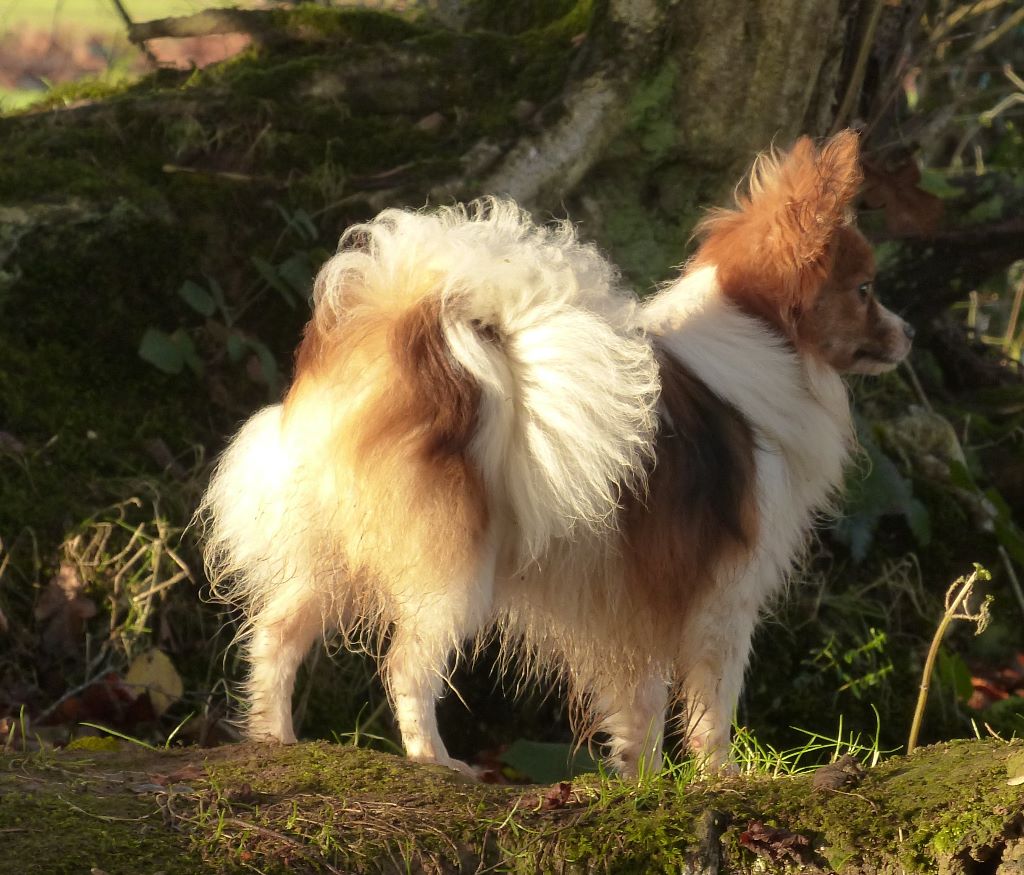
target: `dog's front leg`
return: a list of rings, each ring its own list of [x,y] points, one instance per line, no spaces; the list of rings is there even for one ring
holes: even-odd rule
[[[699,760],[702,771],[712,772],[730,768],[730,735],[732,719],[738,702],[758,612],[749,605],[729,604],[727,599],[722,599],[714,615],[707,618],[697,633],[700,643],[699,654],[686,669],[681,683],[686,709],[684,716],[688,747]]]

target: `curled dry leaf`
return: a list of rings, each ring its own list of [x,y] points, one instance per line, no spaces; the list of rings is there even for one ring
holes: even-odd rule
[[[570,801],[572,797],[572,787],[571,782],[564,781],[546,791],[543,796],[541,802],[541,806],[542,810],[552,810],[565,807]]]
[[[749,823],[747,829],[741,833],[739,841],[741,845],[754,853],[775,863],[780,863],[789,860],[800,864],[813,862],[813,851],[809,837],[783,829],[767,826],[762,821],[754,820]]]
[[[76,566],[70,563],[62,563],[58,572],[42,591],[34,609],[34,617],[42,626],[42,646],[45,652],[54,656],[69,656],[76,654],[82,637],[84,622],[97,614],[97,608],[93,600],[83,595],[85,584]]]
[[[819,768],[812,777],[812,786],[818,791],[838,790],[853,786],[860,782],[866,773],[864,768],[851,754],[846,754],[834,763]]]
[[[939,229],[944,210],[942,199],[920,188],[921,172],[912,156],[907,156],[893,167],[869,161],[863,162],[864,176],[864,199],[869,207],[882,210],[888,230],[893,234],[917,236],[930,236]]]

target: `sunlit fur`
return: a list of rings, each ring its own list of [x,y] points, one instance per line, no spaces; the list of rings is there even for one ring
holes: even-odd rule
[[[494,200],[424,214],[391,210],[349,231],[316,282],[314,314],[297,356],[295,381],[283,403],[259,411],[236,435],[217,468],[200,512],[206,527],[208,567],[221,597],[245,611],[243,642],[249,663],[247,727],[252,737],[294,741],[289,704],[297,666],[316,639],[339,631],[350,644],[388,642],[382,670],[409,757],[463,767],[447,755],[433,711],[457,655],[491,633],[501,642],[503,661],[525,677],[563,684],[583,731],[603,731],[611,763],[627,775],[659,764],[666,709],[678,701],[688,744],[714,766],[723,762],[754,625],[836,491],[852,441],[848,400],[837,371],[891,368],[907,352],[909,331],[863,285],[873,272],[870,250],[845,219],[859,180],[856,136],[844,132],[818,150],[805,138],[788,155],[761,159],[738,209],[709,216],[701,250],[681,278],[641,307],[619,288],[615,270],[566,223],[541,229],[511,203]]]

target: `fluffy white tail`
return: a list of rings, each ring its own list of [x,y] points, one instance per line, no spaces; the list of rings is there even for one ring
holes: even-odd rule
[[[325,265],[316,284],[316,311],[333,320],[367,308],[396,315],[427,298],[439,298],[442,330],[451,356],[480,387],[481,397],[472,454],[482,468],[492,506],[506,507],[518,532],[519,560],[539,558],[550,540],[613,527],[623,489],[642,489],[655,425],[654,407],[658,391],[657,367],[647,339],[637,327],[635,298],[619,289],[615,269],[592,246],[581,243],[568,221],[541,228],[512,202],[490,199],[425,213],[387,209],[371,222],[348,230],[338,254]]]

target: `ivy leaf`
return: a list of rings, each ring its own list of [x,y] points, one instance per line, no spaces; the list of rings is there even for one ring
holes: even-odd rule
[[[178,288],[178,295],[194,310],[206,317],[212,316],[216,309],[216,303],[214,299],[206,289],[194,282],[187,280]]]
[[[973,686],[971,673],[963,659],[959,655],[940,647],[937,660],[936,671],[940,683],[949,690],[953,692],[958,700],[965,703],[972,696]]]
[[[299,252],[289,257],[277,267],[277,272],[300,297],[306,300],[310,299],[313,274],[313,267],[307,254]]]
[[[296,305],[294,295],[288,285],[282,278],[277,268],[259,256],[252,256],[251,260],[265,282],[278,293],[288,306],[294,309]]]
[[[260,367],[260,375],[267,385],[269,393],[272,397],[277,395],[279,387],[279,372],[276,360],[273,354],[265,344],[255,338],[249,337],[244,340],[250,349],[255,353]]]
[[[929,513],[925,505],[913,496],[910,481],[902,475],[892,460],[882,450],[866,426],[858,420],[857,427],[860,444],[870,463],[870,469],[864,477],[857,470],[848,482],[843,517],[832,527],[836,538],[847,545],[855,562],[864,561],[881,520],[886,515],[902,515],[919,545],[930,543],[931,533]]]
[[[179,328],[171,336],[172,340],[180,350],[183,362],[199,377],[204,371],[204,365],[198,354],[192,339],[184,330]]]
[[[226,337],[226,349],[230,361],[234,363],[241,361],[245,348],[245,338],[237,331],[233,331]]]
[[[157,329],[149,328],[145,332],[141,341],[138,353],[141,358],[166,373],[177,374],[183,370],[185,362],[182,350],[172,337],[166,333]]]
[[[202,375],[204,367],[191,338],[182,328],[171,334],[149,327],[143,335],[138,352],[139,356],[165,373],[174,374],[181,373],[186,365],[197,375]]]
[[[573,745],[565,744],[535,742],[523,739],[517,739],[500,756],[501,762],[531,779],[534,783],[551,784],[571,778],[583,773],[597,771],[597,765],[585,749],[574,750]]]

